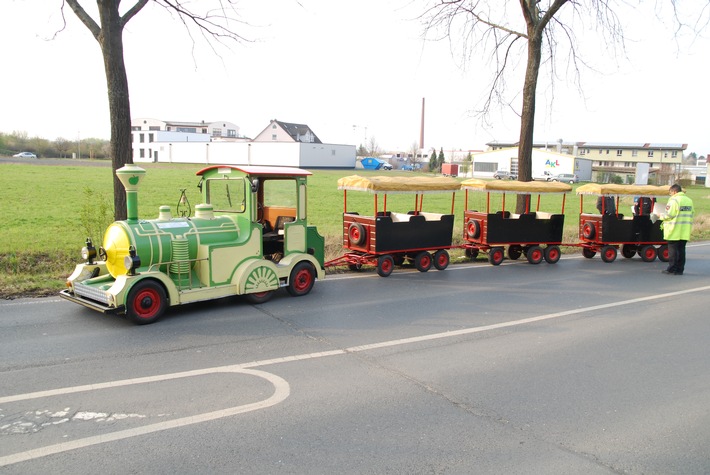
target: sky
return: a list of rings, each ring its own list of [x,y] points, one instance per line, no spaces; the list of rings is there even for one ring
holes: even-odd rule
[[[488,54],[476,49],[463,61],[459,36],[450,41],[426,37],[420,16],[429,0],[361,0],[354,2],[327,0],[240,0],[238,13],[244,22],[232,25],[248,41],[212,48],[197,36],[194,43],[179,20],[151,2],[125,26],[124,48],[133,117],[178,121],[230,121],[240,126],[240,134],[254,138],[273,120],[307,124],[324,143],[360,145],[374,139],[382,151],[407,151],[419,142],[422,102],[425,98],[425,149],[483,150],[490,141],[517,141],[524,60],[506,79],[513,106],[495,108],[486,124],[475,114],[485,97],[493,74]],[[677,35],[668,12],[651,11],[648,7],[619,11],[627,37],[625,55],[614,55],[607,42],[584,16],[575,30],[579,51],[590,68],[581,71],[582,91],[574,84],[564,61],[558,64],[556,81],[543,72],[538,88],[534,141],[541,142],[688,143],[687,153],[710,154],[710,95],[707,88],[710,75],[710,26],[697,35],[684,28]],[[111,138],[103,61],[97,42],[69,8],[65,6],[66,27],[62,30],[61,0],[1,0],[0,19],[3,71],[0,77],[0,133],[22,132],[47,139]],[[699,11],[706,0],[684,1],[688,9]],[[95,13],[95,1],[83,0],[88,12]],[[516,1],[509,8],[509,16],[520,15]],[[706,10],[698,22],[702,27],[709,14]],[[698,21],[690,12],[680,12],[693,20]],[[124,9],[134,3],[123,0]]]

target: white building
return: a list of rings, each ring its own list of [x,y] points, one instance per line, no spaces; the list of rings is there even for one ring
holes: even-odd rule
[[[355,168],[355,145],[323,144],[307,125],[281,122],[274,119],[254,140],[239,136],[239,126],[226,122],[199,123],[177,122],[167,122],[150,119],[133,119],[132,127],[133,161],[138,164],[142,162],[248,165],[285,166],[305,168]]]
[[[578,175],[581,181],[591,181],[591,161],[567,154],[554,152],[548,150],[532,149],[532,178],[541,178],[547,174],[556,175],[561,173]],[[492,178],[495,172],[499,170],[510,172],[517,175],[518,171],[518,147],[511,147],[473,154],[472,176],[480,178]]]

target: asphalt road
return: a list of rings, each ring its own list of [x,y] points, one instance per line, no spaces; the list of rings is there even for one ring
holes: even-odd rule
[[[0,302],[0,473],[117,473],[296,473],[402,473],[667,474],[710,473],[710,242],[689,246],[686,274],[681,277],[661,275],[662,263],[620,258],[611,264],[566,255],[555,265],[505,261],[499,268],[482,263],[453,266],[443,272],[396,271],[386,280],[371,273],[329,277],[305,297],[292,298],[283,290],[272,301],[256,307],[236,298],[172,309],[158,324],[138,327],[118,317],[105,316],[56,298]]]

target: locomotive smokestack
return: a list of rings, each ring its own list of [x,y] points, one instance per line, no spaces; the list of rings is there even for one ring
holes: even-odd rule
[[[420,138],[420,143],[419,147],[423,150],[424,146],[424,137],[425,105],[425,98],[422,98],[422,106],[421,117]]]
[[[138,193],[139,185],[146,172],[145,170],[133,164],[128,164],[116,171],[117,176],[123,185],[126,191],[127,217],[127,221],[133,223],[138,222]]]

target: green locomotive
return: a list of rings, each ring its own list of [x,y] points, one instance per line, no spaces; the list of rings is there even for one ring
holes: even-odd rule
[[[264,303],[281,287],[285,287],[292,296],[301,296],[310,292],[316,280],[324,278],[324,239],[307,220],[307,177],[312,173],[298,168],[280,167],[216,165],[199,170],[203,203],[195,206],[195,216],[173,217],[169,206],[161,206],[157,219],[138,220],[138,189],[146,170],[134,165],[127,165],[116,172],[127,192],[127,220],[113,222],[106,231],[102,245],[97,251],[89,239],[82,251],[83,263],[77,265],[60,297],[104,313],[124,314],[137,324],[152,323],[162,316],[167,307],[243,294],[252,303]]]

